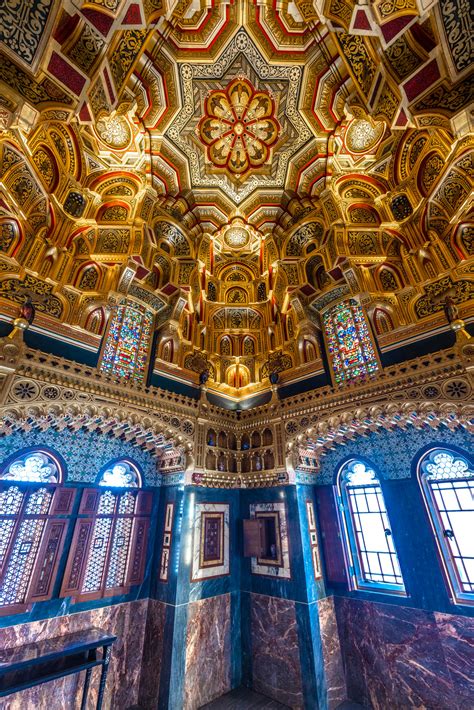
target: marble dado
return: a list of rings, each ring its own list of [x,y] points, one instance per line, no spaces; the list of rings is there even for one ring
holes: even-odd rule
[[[103,709],[108,710],[128,708],[138,703],[142,658],[144,643],[148,604],[148,600],[140,600],[82,612],[11,626],[0,629],[0,648],[7,648],[58,636],[96,626],[117,636],[117,640],[112,647],[112,653],[107,680]],[[76,710],[80,708],[84,678],[84,672],[41,685],[6,697],[0,703],[1,710]],[[96,668],[92,673],[92,678],[88,701],[87,710],[95,710],[100,673],[100,669]]]
[[[304,707],[303,688],[295,601],[250,593],[250,618],[252,683],[253,689],[297,710]]]
[[[231,690],[231,594],[225,594],[189,603],[186,638],[186,651],[183,710],[194,710]]]
[[[334,598],[333,596],[319,599],[317,603],[321,638],[327,697],[327,704],[328,710],[334,710],[348,697],[346,688],[340,643],[339,639]]]
[[[149,598],[142,658],[141,663],[141,674],[139,688],[139,704],[140,710],[156,710],[158,705],[164,647],[164,643],[166,612],[166,604],[158,600]]]
[[[425,708],[435,710],[465,710],[472,705],[472,689],[474,685],[474,618],[465,617],[410,608],[343,598],[334,598],[348,697],[375,710],[385,710],[389,708]]]

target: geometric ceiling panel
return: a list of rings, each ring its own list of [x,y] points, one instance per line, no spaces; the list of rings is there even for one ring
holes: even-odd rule
[[[179,68],[183,100],[183,106],[176,119],[165,135],[188,157],[190,186],[194,190],[216,188],[222,190],[237,206],[257,188],[284,189],[290,159],[313,137],[297,109],[302,76],[302,67],[289,65],[277,66],[268,64],[246,32],[242,30],[232,39],[216,62],[205,64],[180,64]],[[198,124],[205,114],[204,103],[210,92],[227,87],[234,80],[245,77],[257,92],[263,92],[272,97],[275,105],[275,116],[281,127],[277,142],[273,149],[273,159],[261,169],[246,171],[246,179],[242,180],[229,172],[215,171],[206,158],[205,144],[197,136]]]

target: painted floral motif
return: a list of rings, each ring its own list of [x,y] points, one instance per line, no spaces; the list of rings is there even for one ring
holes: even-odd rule
[[[224,168],[235,175],[243,175],[252,168],[256,169],[268,162],[271,156],[271,148],[277,140],[280,126],[274,115],[275,107],[272,97],[266,92],[256,90],[247,79],[234,79],[225,90],[215,90],[210,93],[205,102],[205,114],[198,125],[198,134],[207,147],[207,157],[217,168]]]

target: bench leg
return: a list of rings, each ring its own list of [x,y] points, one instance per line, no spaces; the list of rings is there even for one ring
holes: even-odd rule
[[[91,668],[90,668],[86,670],[86,672],[83,690],[81,706],[81,710],[86,710],[87,708],[87,700],[90,681],[92,670]]]
[[[97,710],[101,710],[105,688],[107,676],[108,667],[110,662],[111,652],[111,645],[103,648],[103,661],[97,701]]]

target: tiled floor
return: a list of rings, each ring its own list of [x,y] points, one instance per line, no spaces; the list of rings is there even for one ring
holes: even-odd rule
[[[239,688],[201,707],[200,710],[289,710],[288,706],[279,703],[267,697],[246,688]],[[337,710],[363,710],[362,706],[356,703],[350,701],[346,701],[338,706]]]

